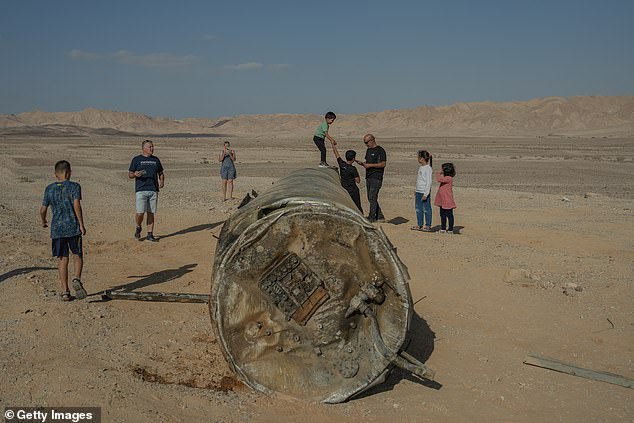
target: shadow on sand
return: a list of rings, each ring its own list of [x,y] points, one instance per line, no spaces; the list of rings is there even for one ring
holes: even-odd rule
[[[431,355],[434,349],[434,344],[435,334],[430,328],[425,320],[415,312],[413,312],[409,335],[410,342],[405,351],[419,361],[425,363]],[[419,378],[404,370],[394,367],[388,376],[385,382],[374,387],[352,398],[354,400],[374,395],[382,392],[391,391],[401,380],[405,379],[436,390],[440,389],[442,386],[439,382]]]
[[[164,235],[159,237],[159,239],[163,239],[171,237],[200,231],[213,229],[223,224],[225,222],[223,221],[207,224],[202,224],[194,226],[174,232],[170,234]]]
[[[34,271],[45,270],[57,270],[57,267],[26,267],[22,268],[15,269],[0,275],[0,283],[12,277],[30,273]]]
[[[197,264],[188,264],[175,269],[168,269],[156,272],[146,275],[132,275],[127,278],[142,278],[132,283],[119,285],[111,288],[108,290],[120,290],[126,292],[130,292],[136,289],[141,288],[174,280],[179,278],[193,271],[193,268],[197,266]]]
[[[458,225],[454,226],[454,231],[453,229],[454,234],[460,234],[464,226],[456,226]],[[431,232],[437,232],[441,230],[441,225],[436,225],[431,228]]]

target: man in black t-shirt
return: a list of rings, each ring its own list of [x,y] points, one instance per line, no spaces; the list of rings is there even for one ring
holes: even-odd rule
[[[363,141],[367,148],[365,158],[365,162],[357,162],[366,169],[366,181],[367,195],[370,207],[368,218],[371,222],[381,222],[386,221],[378,202],[378,195],[382,185],[384,170],[386,165],[387,157],[385,150],[381,147],[377,145],[375,137],[371,134],[368,134],[363,137]]]
[[[159,189],[164,188],[164,176],[162,164],[158,158],[153,155],[154,148],[153,142],[149,140],[142,141],[142,154],[133,158],[129,168],[129,179],[135,179],[136,207],[136,223],[135,238],[140,240],[144,214],[147,214],[147,235],[146,240],[151,241],[158,241],[153,235],[154,217],[157,210],[158,195]]]
[[[350,150],[346,151],[346,162],[342,159],[334,143],[331,142],[334,155],[336,157],[340,170],[340,179],[342,187],[348,192],[359,211],[363,214],[363,210],[361,205],[359,189],[356,184],[360,183],[360,177],[356,167],[352,164],[355,162],[356,154],[355,150]]]

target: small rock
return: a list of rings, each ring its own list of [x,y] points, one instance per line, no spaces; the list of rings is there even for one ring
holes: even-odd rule
[[[574,289],[568,288],[564,288],[563,292],[566,296],[573,297],[576,295],[577,291]]]
[[[563,202],[568,202],[572,201],[570,199],[566,197],[562,197],[561,200]]]
[[[519,268],[521,269],[508,269],[503,278],[504,282],[510,284],[514,284],[520,282],[526,282],[530,283],[531,282],[530,278],[530,274],[527,270]]]
[[[584,198],[593,198],[600,197],[600,194],[594,193],[592,192],[588,192],[584,194]]]

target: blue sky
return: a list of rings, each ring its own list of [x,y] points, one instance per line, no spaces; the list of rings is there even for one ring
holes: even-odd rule
[[[634,1],[512,1],[328,1],[160,1],[34,1],[2,1],[0,19],[0,114],[34,111],[76,111],[91,107],[173,117],[212,117],[266,113],[358,113],[469,101],[522,101],[537,97],[587,95],[634,95]]]

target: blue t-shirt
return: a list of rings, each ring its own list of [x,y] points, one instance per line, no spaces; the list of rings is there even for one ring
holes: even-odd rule
[[[153,155],[148,157],[142,155],[138,155],[132,159],[129,169],[130,172],[141,171],[146,173],[143,176],[135,178],[135,192],[150,191],[159,192],[159,175],[163,173],[163,168],[159,159]]]
[[[44,192],[42,206],[50,206],[52,210],[52,217],[50,226],[52,239],[73,237],[81,234],[79,223],[73,208],[74,200],[81,200],[81,187],[78,183],[67,180],[53,183],[47,186]]]

